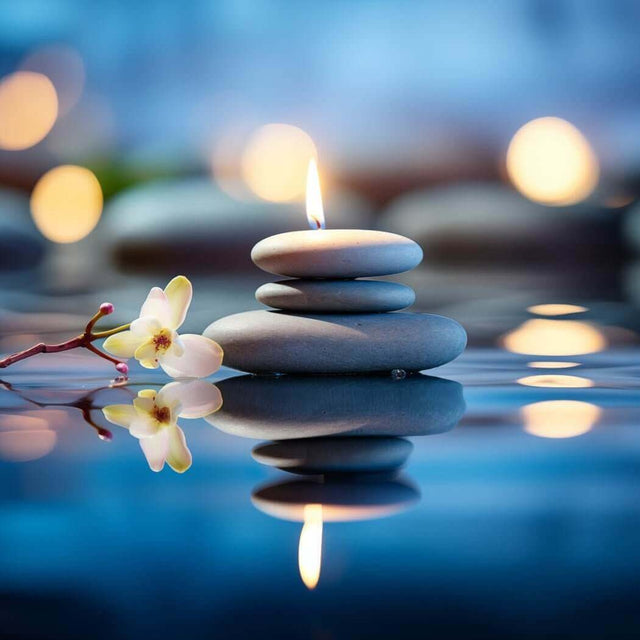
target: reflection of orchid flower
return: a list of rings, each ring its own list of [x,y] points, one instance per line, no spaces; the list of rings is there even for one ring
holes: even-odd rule
[[[186,442],[184,433],[177,423],[178,418],[190,419],[203,417],[218,410],[222,404],[222,397],[216,386],[200,379],[186,382],[171,382],[157,391],[150,389],[141,390],[133,401],[133,405],[110,405],[103,408],[103,413],[109,422],[129,429],[130,434],[137,438],[152,471],[161,471],[166,461],[173,470],[180,473],[185,471],[191,466],[192,458]]]
[[[145,368],[156,368],[160,365],[169,376],[176,378],[200,378],[208,376],[218,370],[222,362],[223,353],[219,345],[210,339],[198,334],[188,334],[178,335],[177,330],[183,323],[192,299],[192,285],[185,276],[178,276],[171,280],[164,290],[157,287],[152,288],[141,309],[139,318],[132,322],[129,329],[108,337],[104,344],[105,349],[119,358],[135,357]]]

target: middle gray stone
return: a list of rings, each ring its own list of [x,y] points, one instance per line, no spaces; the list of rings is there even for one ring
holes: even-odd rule
[[[412,305],[415,300],[415,293],[410,287],[397,283],[372,280],[302,280],[294,279],[265,284],[258,288],[255,295],[258,301],[268,306],[288,311],[335,313],[349,313],[386,312],[400,310]]]

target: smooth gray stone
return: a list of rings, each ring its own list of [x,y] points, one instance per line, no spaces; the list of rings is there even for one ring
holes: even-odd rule
[[[224,364],[229,367],[252,373],[360,373],[397,370],[418,371],[442,365],[459,356],[466,346],[466,332],[456,321],[439,315],[399,312],[386,314],[324,315],[295,315],[282,312],[261,310],[245,312],[225,317],[213,323],[205,330],[204,335],[218,342],[224,350]]]
[[[309,312],[365,313],[397,311],[410,306],[415,302],[415,292],[409,287],[398,283],[370,280],[301,280],[297,279],[264,284],[256,290],[256,299],[263,304],[282,310]]]
[[[340,522],[375,519],[396,514],[417,503],[421,497],[418,489],[402,479],[387,479],[363,482],[344,481],[319,482],[310,479],[298,479],[264,485],[255,489],[252,493],[252,502],[257,509],[276,518],[300,522],[304,520],[305,505],[318,504],[322,505],[322,518],[324,522]]]
[[[530,201],[508,186],[500,184],[470,182],[406,192],[393,201],[380,218],[379,228],[406,235],[421,243],[427,248],[426,261],[432,265],[486,265],[490,268],[507,265],[556,264],[561,260],[563,269],[572,264],[580,265],[586,261],[591,263],[609,259],[619,242],[619,222],[614,215],[596,215],[592,204],[586,203],[565,207],[549,207]]]
[[[274,234],[306,228],[307,224],[303,208],[298,204],[271,203],[256,199],[238,200],[227,194],[210,178],[180,178],[153,181],[132,187],[118,194],[106,206],[100,230],[109,251],[119,266],[140,270],[164,272],[170,267],[210,273],[219,270],[227,274],[230,267],[254,270],[249,256],[252,247],[263,238]],[[366,226],[370,220],[370,209],[367,203],[357,196],[342,192],[334,195],[331,209],[336,211],[335,224],[348,228]]]
[[[461,385],[454,381],[418,374],[399,380],[386,376],[290,376],[272,377],[240,376],[220,381],[217,385],[223,397],[223,405],[219,411],[205,418],[210,424],[223,431],[237,436],[262,440],[283,440],[332,436],[417,436],[439,434],[453,429],[464,413],[465,407]]]
[[[257,462],[293,473],[308,474],[356,473],[379,473],[395,471],[405,463],[413,448],[412,444],[405,439],[394,437],[322,437],[279,441],[261,444],[254,448],[251,455]]]
[[[326,229],[301,231],[280,234],[266,238],[255,245],[251,253],[251,258],[256,265],[268,273],[298,278],[354,278],[396,274],[413,269],[421,262],[423,255],[422,250],[418,244],[406,237],[381,231],[354,229]]]

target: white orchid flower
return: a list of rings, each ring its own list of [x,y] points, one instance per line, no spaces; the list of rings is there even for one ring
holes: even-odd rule
[[[194,380],[186,382],[171,382],[157,391],[150,389],[141,390],[131,404],[110,405],[103,408],[103,414],[109,422],[127,428],[132,436],[136,437],[151,469],[158,472],[163,469],[165,462],[176,472],[182,473],[191,467],[192,457],[187,445],[184,433],[177,422],[178,418],[192,419],[204,417],[219,409],[222,404],[222,396],[216,386],[203,380]]]
[[[177,330],[184,322],[192,297],[192,285],[185,276],[178,276],[171,280],[164,290],[157,287],[152,288],[141,308],[139,318],[132,322],[129,330],[122,331],[107,338],[103,346],[107,351],[120,358],[135,357],[143,367],[154,369],[160,366],[170,376],[176,378],[197,378],[206,377],[218,370],[222,363],[223,353],[221,347],[213,340],[197,334],[178,334]]]

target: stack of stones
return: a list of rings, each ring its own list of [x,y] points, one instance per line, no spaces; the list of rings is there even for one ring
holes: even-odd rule
[[[402,236],[377,231],[342,230],[338,231],[299,232],[276,235],[259,242],[253,249],[251,256],[254,263],[267,272],[291,278],[263,285],[256,292],[256,300],[275,309],[239,313],[213,322],[204,334],[219,343],[225,352],[224,362],[226,366],[253,373],[330,374],[350,374],[398,371],[414,372],[442,365],[457,357],[466,345],[466,332],[456,321],[437,315],[401,311],[415,302],[414,290],[404,285],[387,281],[359,279],[400,273],[416,267],[422,259],[422,250],[416,243]]]

